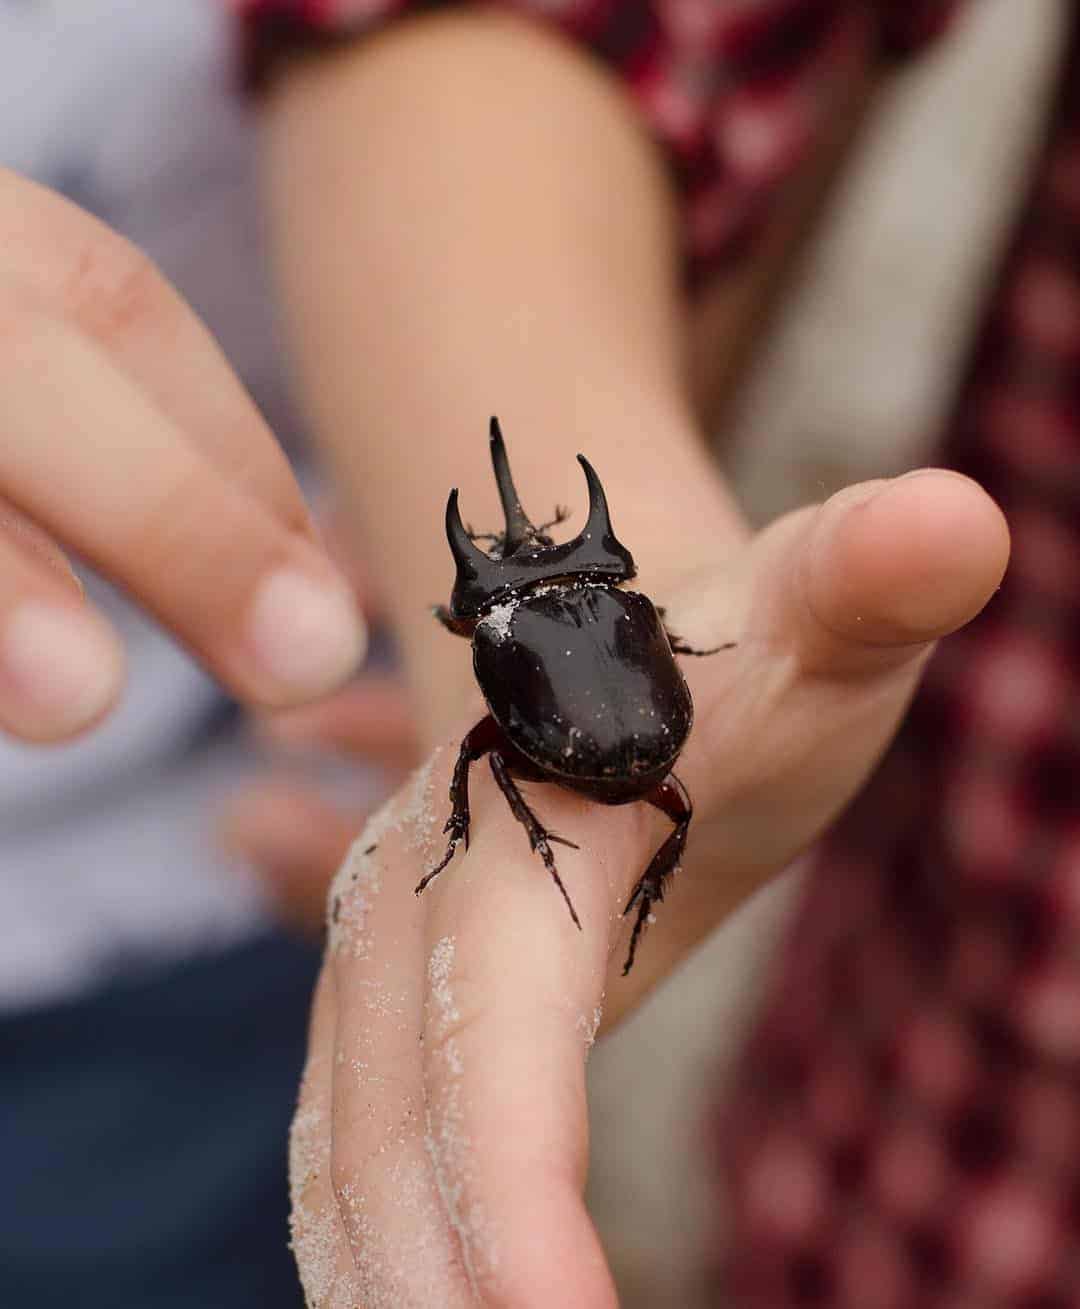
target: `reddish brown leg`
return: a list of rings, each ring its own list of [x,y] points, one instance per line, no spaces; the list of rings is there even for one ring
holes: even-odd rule
[[[453,634],[470,638],[476,626],[475,620],[455,620],[446,606],[432,606],[432,614],[441,625]]]
[[[532,849],[539,852],[547,869],[563,897],[575,925],[581,930],[581,924],[567,891],[558,873],[550,845],[552,841],[577,849],[575,844],[546,830],[528,806],[507,769],[506,763],[497,750],[490,754],[489,761],[494,776],[515,817],[526,828]]]
[[[488,714],[463,739],[453,773],[449,791],[452,807],[451,814],[443,830],[451,834],[446,852],[440,863],[423,877],[415,889],[415,894],[420,895],[428,885],[449,863],[459,842],[463,840],[468,850],[470,818],[468,786],[469,768],[472,763],[502,744],[504,737],[495,720]]]
[[[644,798],[667,815],[676,826],[656,852],[642,877],[635,886],[623,912],[625,917],[637,904],[638,912],[630,940],[628,955],[623,971],[623,976],[627,975],[633,965],[639,938],[649,918],[652,905],[663,901],[666,881],[679,865],[685,846],[693,809],[685,786],[672,774]]]

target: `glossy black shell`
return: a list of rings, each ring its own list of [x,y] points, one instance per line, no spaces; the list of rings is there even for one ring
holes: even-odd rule
[[[668,775],[687,738],[694,718],[691,698],[656,609],[645,595],[600,584],[570,581],[526,592],[487,612],[473,632],[474,671],[491,713],[517,750],[551,779],[606,803],[621,804],[640,798]]]

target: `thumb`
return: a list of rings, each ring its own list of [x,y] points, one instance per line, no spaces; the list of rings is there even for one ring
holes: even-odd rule
[[[764,535],[785,538],[783,550],[767,552],[765,568],[775,570],[773,593],[780,608],[769,627],[779,626],[805,673],[845,677],[884,673],[916,658],[927,644],[955,630],[974,618],[997,590],[1009,558],[1009,533],[1005,518],[993,500],[973,480],[945,470],[925,469],[891,480],[862,483],[840,492],[820,507],[792,514]]]

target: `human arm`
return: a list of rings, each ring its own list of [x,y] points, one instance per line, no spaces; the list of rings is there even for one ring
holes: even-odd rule
[[[321,1232],[339,1262],[336,1275],[375,1303],[419,1303],[438,1284],[448,1305],[468,1299],[470,1270],[491,1304],[611,1304],[613,1295],[579,1197],[587,1131],[582,1090],[583,1027],[602,1003],[609,1021],[626,1010],[741,898],[806,845],[847,799],[884,747],[910,695],[931,641],[975,614],[998,581],[1008,544],[1000,514],[969,481],[938,473],[854,489],[751,537],[704,452],[683,368],[688,317],[675,281],[672,201],[649,145],[614,89],[566,49],[499,19],[421,23],[288,78],[270,110],[271,171],[283,272],[303,378],[313,414],[394,608],[428,743],[450,741],[479,717],[465,650],[429,622],[425,602],[445,599],[451,577],[439,511],[451,484],[478,526],[497,521],[481,431],[489,411],[503,417],[529,507],[582,501],[573,454],[582,447],[604,476],[618,531],[642,564],[641,587],[668,605],[677,630],[702,645],[735,638],[738,651],[687,667],[699,718],[679,769],[698,805],[687,864],[627,980],[619,980],[627,933],[618,910],[664,828],[636,810],[600,810],[546,786],[535,797],[550,825],[583,845],[559,859],[586,929],[580,938],[486,775],[475,786],[474,841],[417,905],[410,890],[432,852],[420,821],[380,835],[377,852],[341,884],[344,923],[319,990],[297,1156],[300,1258],[313,1287],[313,1244]],[[441,822],[452,745],[438,756],[427,805]],[[406,1177],[417,1203],[402,1203]]]

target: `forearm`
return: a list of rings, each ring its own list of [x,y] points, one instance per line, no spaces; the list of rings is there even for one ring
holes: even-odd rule
[[[446,638],[431,621],[425,605],[446,599],[453,575],[441,525],[448,487],[461,486],[465,517],[480,528],[499,523],[484,434],[489,413],[502,418],[528,511],[539,522],[557,502],[583,511],[584,491],[574,453],[585,450],[605,480],[618,533],[635,550],[644,586],[662,588],[696,556],[696,543],[742,539],[742,523],[704,448],[690,408],[685,377],[685,311],[676,280],[673,206],[659,160],[622,95],[593,64],[537,29],[511,19],[462,14],[408,24],[352,52],[294,71],[269,107],[268,173],[280,272],[301,383],[316,429],[355,515],[364,552],[383,584],[427,720],[444,726],[446,694],[467,675],[466,661],[438,657]]]

